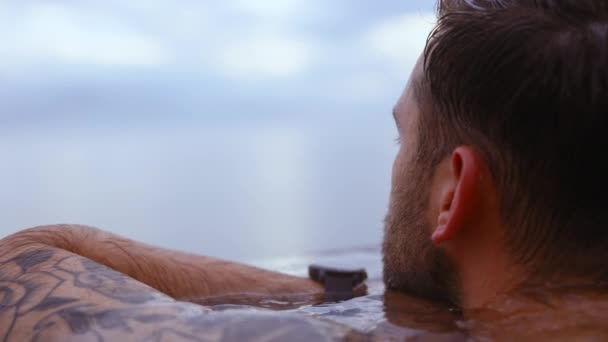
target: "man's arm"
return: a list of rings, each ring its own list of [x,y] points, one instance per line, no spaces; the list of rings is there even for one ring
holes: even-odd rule
[[[264,299],[274,299],[289,302],[315,302],[321,300],[323,291],[320,285],[310,280],[286,275],[236,263],[150,246],[90,227],[74,225],[54,225],[34,228],[20,232],[11,237],[27,243],[35,243],[69,252],[97,262],[158,290],[178,300],[185,300],[203,304],[230,303],[244,303]]]
[[[303,317],[291,316],[213,313],[208,309],[195,304],[176,301],[152,288],[98,263],[62,249],[31,241],[30,236],[18,234],[0,241],[0,341],[151,341],[194,341],[247,340],[280,341],[288,339],[292,341],[329,340],[331,336],[348,336],[353,333],[344,327],[332,326]]]

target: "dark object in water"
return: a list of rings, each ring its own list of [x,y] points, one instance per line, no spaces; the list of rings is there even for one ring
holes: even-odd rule
[[[309,276],[311,280],[318,282],[323,285],[325,289],[325,293],[324,297],[326,302],[337,302],[352,299],[355,295],[355,289],[363,283],[367,278],[367,273],[365,269],[340,269],[325,267],[317,265],[309,265]]]

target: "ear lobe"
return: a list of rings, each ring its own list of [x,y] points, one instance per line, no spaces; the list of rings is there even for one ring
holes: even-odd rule
[[[473,214],[477,193],[477,187],[476,180],[479,173],[480,166],[480,162],[472,148],[468,147],[459,147],[452,153],[451,172],[451,177],[453,177],[453,189],[445,193],[442,197],[440,211],[438,218],[437,225],[432,235],[432,240],[435,245],[439,245],[443,243],[454,239],[462,230],[471,214]]]

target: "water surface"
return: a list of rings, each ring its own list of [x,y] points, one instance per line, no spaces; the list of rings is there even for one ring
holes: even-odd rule
[[[317,118],[306,122],[287,120],[277,121],[231,121],[211,123],[205,120],[183,121],[113,127],[93,125],[64,125],[33,127],[16,131],[5,131],[0,137],[0,187],[4,190],[0,200],[3,211],[0,234],[4,235],[31,226],[56,223],[78,223],[96,226],[147,243],[195,253],[248,262],[329,249],[376,245],[381,239],[383,217],[387,206],[391,160],[396,150],[392,138],[394,131],[389,112],[350,121]]]
[[[250,330],[243,328],[254,336],[260,336],[261,340],[272,340],[273,333],[279,333],[281,325],[289,335],[296,339],[303,334],[319,334],[314,337],[319,340],[354,341],[413,341],[417,340],[448,341],[465,341],[466,335],[462,328],[464,324],[458,312],[432,302],[393,292],[386,292],[381,280],[381,264],[379,248],[370,247],[346,250],[336,250],[265,262],[258,265],[282,272],[305,277],[308,264],[312,262],[335,267],[365,267],[368,272],[368,295],[337,303],[327,303],[316,305],[305,305],[295,308],[291,308],[292,303],[268,302],[253,303],[249,305],[218,305],[212,307],[214,311],[222,313],[224,318],[241,317],[240,325],[245,327],[251,324],[247,319],[257,320],[274,322],[269,327]]]

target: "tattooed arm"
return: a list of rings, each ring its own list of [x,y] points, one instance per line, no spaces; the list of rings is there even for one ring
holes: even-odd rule
[[[0,341],[126,341],[193,341],[244,340],[275,341],[288,339],[292,341],[329,340],[328,336],[345,336],[353,333],[346,329],[317,322],[303,317],[289,316],[211,313],[208,309],[195,304],[179,302],[139,282],[100,264],[62,249],[51,247],[46,244],[31,242],[30,237],[18,234],[0,241]]]
[[[268,271],[253,267],[231,262],[149,246],[90,227],[71,225],[58,225],[33,228],[17,233],[11,238],[30,243],[38,243],[45,246],[60,249],[92,260],[126,275],[176,299],[192,301],[202,304],[233,303],[245,303],[256,298],[277,299],[291,302],[316,301],[322,297],[322,290],[319,285],[309,280]]]

